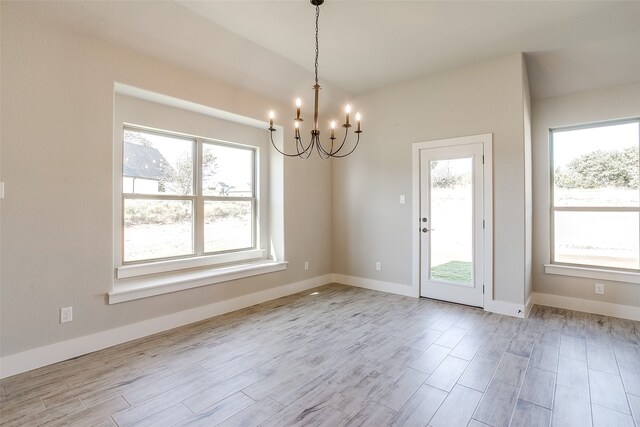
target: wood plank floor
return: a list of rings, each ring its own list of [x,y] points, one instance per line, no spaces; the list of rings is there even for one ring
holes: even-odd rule
[[[31,425],[64,426],[168,426],[172,425],[275,426],[305,425],[314,426],[414,426],[632,426],[640,424],[640,322],[535,306],[528,320],[517,319],[441,302],[421,300],[339,285],[328,285],[8,378],[0,381],[0,425],[5,426]]]

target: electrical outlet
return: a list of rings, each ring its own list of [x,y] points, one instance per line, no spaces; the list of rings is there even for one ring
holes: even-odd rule
[[[73,314],[72,307],[65,307],[60,309],[60,323],[64,323],[71,322],[73,319]]]
[[[595,293],[600,295],[604,295],[605,291],[605,287],[604,284],[600,283],[595,283]]]
[[[304,263],[304,269],[307,270],[309,269],[309,263],[310,262],[306,261]]]
[[[406,203],[406,199],[405,195],[400,195],[399,198],[399,202],[400,204],[404,204]]]
[[[381,270],[381,262],[376,262],[376,270],[379,271]]]

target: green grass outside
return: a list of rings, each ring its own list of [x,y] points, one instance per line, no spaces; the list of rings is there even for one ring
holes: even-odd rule
[[[471,262],[451,261],[450,262],[431,268],[431,278],[437,280],[441,280],[453,282],[472,283],[473,267]]]

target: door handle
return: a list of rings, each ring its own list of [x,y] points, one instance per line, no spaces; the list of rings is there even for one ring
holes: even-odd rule
[[[436,229],[429,229],[425,227],[420,230],[424,233],[428,233],[427,232],[435,230]]]

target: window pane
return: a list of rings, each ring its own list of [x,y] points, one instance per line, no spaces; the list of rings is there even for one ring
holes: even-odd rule
[[[473,196],[472,173],[473,169],[472,158],[430,161],[431,181],[431,204],[430,233],[431,245],[430,256],[431,264],[430,275],[431,279],[460,283],[471,284],[473,275]]]
[[[212,196],[253,197],[254,154],[254,150],[203,143],[203,164],[202,183],[203,195]]]
[[[555,262],[633,269],[639,269],[639,212],[570,212],[555,212],[554,218],[555,238]]]
[[[124,261],[133,261],[193,254],[193,209],[191,201],[175,200],[140,200],[124,199],[124,208],[125,225],[124,232]]]
[[[639,182],[639,123],[632,123],[603,126],[591,128],[553,132],[554,196],[554,206],[624,206],[628,207],[639,206],[640,187]]]
[[[205,227],[204,231],[205,235],[205,244],[204,248],[205,252],[214,252],[248,248],[253,247],[253,224],[252,201],[205,201],[204,206],[205,212]]]
[[[193,194],[193,155],[194,141],[188,139],[124,129],[123,166],[123,193],[154,194],[189,195]]]

